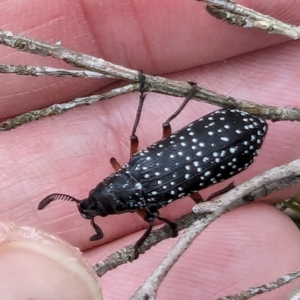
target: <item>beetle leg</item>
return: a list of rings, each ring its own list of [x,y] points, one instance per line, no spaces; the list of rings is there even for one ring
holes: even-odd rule
[[[153,216],[152,218],[148,218],[148,220],[146,220],[148,223],[148,227],[147,229],[134,245],[134,251],[133,258],[134,260],[138,258],[139,256],[140,251],[139,250],[141,246],[142,246],[144,242],[151,232],[153,227],[154,220]]]
[[[195,94],[197,90],[197,86],[196,83],[190,82],[189,83],[192,87],[186,97],[182,104],[179,107],[162,125],[163,134],[163,138],[165,138],[171,135],[171,131],[172,133],[170,122],[178,116],[181,111],[182,111],[189,101]]]
[[[169,225],[170,228],[172,232],[171,237],[177,237],[178,233],[177,224],[165,218],[159,216],[159,212],[156,210],[150,211],[145,209],[141,209],[136,211],[147,223],[148,221],[148,227],[147,229],[135,244],[134,247],[134,252],[133,259],[137,259],[139,256],[139,250],[140,248],[143,244],[152,231],[154,220],[156,218],[161,221]]]
[[[95,241],[100,239],[103,238],[103,233],[100,227],[95,223],[94,218],[91,219],[91,224],[94,229],[96,233],[96,234],[91,236],[90,239],[90,241]]]
[[[194,193],[193,193],[190,195],[189,196],[195,203],[199,203],[204,201],[201,195],[197,192],[196,192]]]
[[[110,157],[110,162],[114,170],[117,171],[122,168],[121,167],[121,166],[118,162],[113,156],[111,159]]]
[[[214,193],[209,196],[206,200],[207,201],[209,201],[215,197],[216,197],[227,192],[235,187],[234,182],[229,183],[228,185]]]
[[[178,235],[178,233],[177,224],[165,218],[163,218],[159,216],[156,216],[154,217],[161,221],[169,225],[170,229],[171,229],[172,233],[171,237],[177,237]]]
[[[139,103],[136,115],[135,121],[133,126],[132,131],[130,138],[130,145],[131,143],[130,152],[130,157],[131,157],[138,151],[138,147],[139,141],[137,136],[136,135],[137,126],[138,126],[140,119],[143,106],[146,95],[144,92],[145,90],[144,86],[145,84],[145,76],[144,76],[142,71],[139,71],[139,76],[140,92]]]

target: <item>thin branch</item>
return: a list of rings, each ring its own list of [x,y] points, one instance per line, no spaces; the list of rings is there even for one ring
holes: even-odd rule
[[[0,29],[0,44],[12,47],[25,52],[47,56],[51,56],[57,59],[61,59],[70,64],[94,72],[98,72],[103,75],[118,79],[123,79],[132,82],[138,83],[138,71],[133,70],[116,65],[102,59],[72,51],[58,45],[53,45],[18,35]],[[193,99],[222,107],[234,107],[263,117],[273,121],[283,120],[296,121],[300,121],[300,109],[296,107],[283,107],[279,108],[274,106],[264,105],[260,105],[253,102],[216,93],[202,87],[198,87],[197,91]],[[190,89],[190,85],[186,82],[175,81],[157,76],[146,75],[146,83],[145,87],[146,91],[155,92],[172,96],[185,97]],[[41,115],[34,119],[39,119],[45,115]]]
[[[287,298],[286,300],[299,300],[300,298],[300,287],[298,286]]]
[[[136,292],[130,299],[132,300],[141,299],[155,299],[158,288],[172,267],[191,244],[196,237],[211,223],[222,214],[227,212],[240,205],[248,203],[250,198],[252,200],[257,196],[265,196],[271,191],[277,190],[279,189],[278,185],[283,182],[290,185],[300,182],[300,158],[290,163],[271,169],[231,190],[225,194],[218,197],[213,201],[209,201],[198,204],[194,206],[193,211],[196,214],[205,214],[207,215],[199,220],[194,221],[192,225],[181,235],[179,239],[169,252],[167,256],[159,265],[150,277],[146,281]],[[146,294],[148,298],[143,298]]]
[[[216,299],[219,300],[244,300],[249,299],[257,295],[272,291],[273,290],[285,285],[300,277],[300,270],[297,270],[297,271],[289,273],[285,275],[280,277],[274,281],[258,286],[254,287],[252,287],[246,290],[233,295],[228,296]],[[298,298],[288,298],[290,299],[294,299],[295,300],[300,298]],[[296,295],[294,294],[293,293],[293,297]]]
[[[59,104],[55,104],[43,109],[38,110],[34,110],[5,121],[0,123],[0,131],[5,131],[10,130],[32,121],[40,119],[47,116],[51,116],[63,113],[67,111],[72,108],[78,107],[79,106],[92,104],[98,101],[113,98],[117,96],[122,95],[136,91],[140,88],[138,84],[127,85],[127,86],[114,89],[106,93],[100,95],[96,95],[87,97],[77,98],[70,102]]]
[[[299,39],[300,35],[300,27],[285,23],[269,16],[265,15],[241,5],[237,4],[233,1],[227,0],[195,0],[207,3],[206,9],[208,13],[217,18],[230,24],[238,25],[247,28],[255,28],[260,29],[266,31],[271,34],[275,34],[282,35],[295,40]]]
[[[49,75],[47,76],[65,77],[69,77],[90,78],[94,78],[98,79],[109,78],[108,76],[105,76],[99,73],[89,71],[73,70],[61,69],[49,67],[30,66],[14,65],[6,65],[0,64],[0,73],[5,74],[9,74],[14,73],[18,75],[33,76],[37,77],[44,76]]]

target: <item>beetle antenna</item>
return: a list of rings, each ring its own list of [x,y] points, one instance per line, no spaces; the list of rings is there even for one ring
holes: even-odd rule
[[[52,194],[46,197],[40,202],[38,206],[38,210],[42,210],[43,209],[47,206],[52,202],[56,200],[68,201],[72,202],[81,203],[81,201],[71,196],[64,194]]]

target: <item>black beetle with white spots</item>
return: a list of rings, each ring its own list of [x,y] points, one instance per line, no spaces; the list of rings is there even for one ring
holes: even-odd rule
[[[137,211],[149,224],[148,229],[135,245],[135,258],[137,258],[139,248],[151,231],[154,219],[156,218],[170,225],[173,232],[173,236],[177,236],[176,224],[159,216],[158,210],[172,202],[188,195],[195,201],[201,199],[198,191],[227,179],[241,172],[251,164],[257,155],[261,147],[268,128],[266,121],[261,118],[237,109],[222,109],[213,112],[195,121],[144,149],[133,154],[129,162],[120,167],[115,160],[114,167],[116,171],[103,180],[91,191],[86,199],[80,200],[68,195],[60,194],[49,195],[40,202],[38,209],[43,209],[51,202],[55,200],[66,200],[76,202],[82,217],[91,220],[91,224],[97,233],[89,239],[93,241],[103,238],[102,229],[93,221],[96,216],[103,216]],[[140,101],[143,102],[145,95],[141,92]]]

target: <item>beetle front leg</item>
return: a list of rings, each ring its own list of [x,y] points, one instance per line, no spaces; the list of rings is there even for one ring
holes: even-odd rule
[[[145,82],[145,76],[144,76],[142,71],[139,71],[139,77],[140,91],[139,104],[136,115],[135,121],[133,126],[132,131],[130,138],[130,157],[132,157],[138,150],[139,141],[137,136],[136,135],[137,126],[138,126],[140,119],[143,106],[146,95],[144,92],[145,90],[145,86],[144,88]]]
[[[96,234],[91,236],[90,239],[90,241],[95,241],[100,239],[103,238],[103,233],[100,227],[95,223],[94,218],[91,219],[91,224],[94,229],[96,233]]]
[[[179,107],[162,125],[162,128],[163,132],[162,137],[165,138],[171,135],[172,131],[171,127],[170,122],[177,117],[187,104],[192,97],[194,96],[197,90],[197,84],[193,82],[189,82],[189,83],[192,87],[186,97],[182,104]]]

